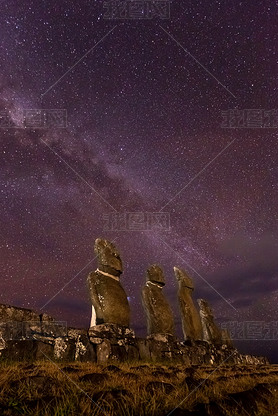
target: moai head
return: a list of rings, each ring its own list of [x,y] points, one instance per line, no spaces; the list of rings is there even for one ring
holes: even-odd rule
[[[149,281],[158,285],[162,287],[165,285],[165,279],[163,271],[160,266],[159,266],[155,264],[153,265],[151,265],[147,270],[146,280],[147,282]]]
[[[123,271],[122,263],[119,252],[113,244],[107,240],[99,238],[95,239],[94,251],[98,258],[98,268],[103,271],[112,272],[112,274],[120,275]]]
[[[200,308],[200,311],[204,316],[213,317],[213,313],[211,308],[206,300],[202,299],[198,299],[197,301]]]
[[[174,267],[174,271],[176,279],[178,280],[179,284],[192,290],[193,292],[194,288],[193,281],[189,276],[186,271],[177,267]]]

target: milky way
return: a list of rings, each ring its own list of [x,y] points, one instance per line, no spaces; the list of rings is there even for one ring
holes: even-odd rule
[[[237,320],[276,321],[278,288],[277,223],[277,114],[273,110],[277,109],[277,9],[271,1],[207,1],[171,2],[169,18],[106,19],[103,1],[50,1],[43,4],[33,1],[13,1],[0,3],[1,64],[0,86],[1,150],[1,302],[45,311],[71,325],[87,327],[90,317],[90,305],[85,276],[96,267],[92,245],[97,237],[114,240],[122,255],[125,268],[122,281],[131,302],[133,327],[140,333],[145,334],[145,320],[141,306],[140,293],[147,267],[157,262],[164,268],[167,281],[166,293],[175,312],[177,328],[181,328],[176,300],[177,287],[173,272],[174,265],[187,269],[195,280],[195,297],[205,297],[210,301],[218,319]],[[140,213],[165,213],[171,227],[158,223],[155,227],[123,230],[107,229],[107,223],[117,215]],[[67,125],[37,128],[26,125],[26,109],[64,109],[67,114]],[[226,125],[225,112],[236,109],[245,116],[251,108],[259,110],[248,124]],[[271,354],[277,341],[256,343],[256,352]]]

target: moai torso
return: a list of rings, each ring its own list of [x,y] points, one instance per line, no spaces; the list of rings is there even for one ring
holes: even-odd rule
[[[233,346],[233,342],[230,335],[229,331],[227,329],[223,329],[221,330],[222,338],[222,343],[226,345],[230,348],[231,348],[235,347]]]
[[[163,293],[162,289],[165,284],[165,280],[162,269],[157,265],[152,265],[147,271],[146,285],[142,288],[142,302],[147,318],[148,335],[153,334],[167,334],[174,335],[174,320],[172,311],[170,306]]]
[[[87,280],[89,289],[90,296],[92,303],[92,313],[91,326],[107,323],[112,323],[128,327],[130,322],[130,310],[126,294],[120,282],[120,276],[122,272],[122,264],[119,253],[114,245],[106,240],[97,239],[95,243],[95,252],[98,257],[98,269],[94,272],[90,273]]]
[[[193,341],[202,339],[202,327],[200,317],[192,299],[192,295],[194,288],[192,280],[187,274],[184,270],[174,267],[174,272],[179,284],[178,293],[178,300],[180,309],[184,339]]]
[[[222,333],[214,321],[214,317],[211,309],[207,301],[206,301],[202,299],[198,299],[198,303],[200,308],[200,316],[202,324],[203,334],[203,340],[213,344],[219,345],[223,343],[222,338]]]

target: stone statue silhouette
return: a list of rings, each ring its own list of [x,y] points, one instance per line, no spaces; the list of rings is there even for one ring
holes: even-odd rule
[[[210,343],[217,345],[223,344],[223,337],[222,332],[218,327],[214,321],[214,318],[212,310],[209,305],[209,304],[206,300],[202,299],[198,299],[198,303],[200,308],[200,316],[202,325],[203,335],[203,340],[204,340]]]
[[[107,323],[117,324],[122,326],[129,327],[130,321],[130,309],[126,294],[120,282],[120,276],[123,270],[121,258],[119,252],[113,244],[107,240],[98,238],[95,242],[94,249],[98,262],[98,267],[96,271],[90,273],[87,279],[92,306],[92,313],[91,326]]]
[[[146,283],[142,290],[142,302],[147,318],[147,324],[148,334],[167,334],[174,335],[174,320],[171,308],[163,293],[162,289],[165,284],[165,279],[162,268],[155,264],[147,269]]]
[[[187,272],[177,267],[174,267],[174,273],[179,285],[178,290],[178,301],[180,309],[182,325],[183,333],[185,341],[186,340],[194,341],[202,339],[202,326],[199,314],[193,302],[192,295],[194,288],[192,279],[188,276]]]

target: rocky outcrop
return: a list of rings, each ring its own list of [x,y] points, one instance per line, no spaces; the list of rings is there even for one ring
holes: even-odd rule
[[[179,285],[178,292],[178,302],[179,304],[183,331],[184,339],[191,341],[202,340],[202,327],[201,320],[192,298],[194,287],[192,279],[188,275],[185,271],[177,267],[174,267],[174,273]]]
[[[98,266],[97,270],[89,274],[88,279],[87,279],[92,306],[92,311],[91,326],[102,324],[110,323],[128,327],[130,322],[130,310],[126,294],[120,282],[120,276],[123,270],[122,263],[119,252],[111,242],[101,239],[96,239],[94,248],[98,261]]]
[[[169,334],[174,335],[174,320],[171,308],[163,293],[162,289],[165,284],[165,278],[162,269],[157,265],[151,265],[147,271],[146,284],[142,290],[142,302],[147,318],[147,326],[148,334]]]
[[[79,329],[67,328],[66,322],[56,321],[50,316],[45,313],[41,314],[29,309],[20,308],[8,305],[0,305],[0,357],[3,359],[16,360],[33,359],[31,360],[46,358],[52,359],[73,360],[91,360],[93,357],[92,347],[89,342],[86,329]]]

